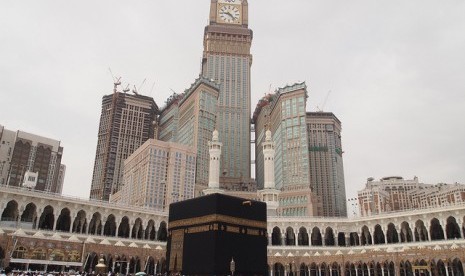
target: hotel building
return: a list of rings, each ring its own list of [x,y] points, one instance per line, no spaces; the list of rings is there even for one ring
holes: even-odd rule
[[[98,139],[90,194],[90,198],[100,200],[108,201],[111,194],[117,192],[120,188],[122,184],[123,167],[124,161],[128,157],[147,140],[155,137],[156,133],[156,119],[158,107],[151,97],[135,94],[128,94],[116,91],[116,86],[115,84],[114,94],[103,96],[100,121],[98,133]]]
[[[182,200],[194,198],[196,154],[192,147],[172,142],[165,142],[153,139],[149,139],[130,156],[126,160],[124,166],[124,184],[121,190],[111,196],[110,202],[122,204],[129,206],[148,208],[161,211],[166,210],[169,204]]]
[[[0,125],[0,185],[16,186],[17,187],[26,186],[33,189],[54,193],[61,193],[62,189],[64,174],[60,177],[60,169],[63,152],[60,141],[40,136],[22,131],[13,131],[6,129]]]

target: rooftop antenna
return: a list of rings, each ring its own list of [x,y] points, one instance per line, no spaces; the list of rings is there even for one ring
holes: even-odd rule
[[[117,88],[120,84],[121,86],[121,77],[115,78],[112,72],[110,67],[109,66],[109,71],[112,77],[114,86],[113,92],[115,93],[117,92]]]

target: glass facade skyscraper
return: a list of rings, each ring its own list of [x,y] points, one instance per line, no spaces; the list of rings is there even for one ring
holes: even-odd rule
[[[323,112],[306,112],[307,88],[305,82],[292,85],[277,89],[276,93],[267,95],[259,101],[253,116],[256,134],[256,178],[259,189],[263,187],[264,164],[262,146],[265,130],[270,129],[273,134],[273,140],[275,144],[275,179],[276,189],[281,189],[280,200],[280,214],[284,216],[314,215],[319,216],[346,216],[346,197],[342,157],[341,134],[341,123],[333,113]]]
[[[308,147],[306,125],[305,121],[306,115],[306,104],[307,92],[305,82],[277,89],[275,94],[267,96],[259,102],[255,111],[253,119],[255,124],[256,136],[256,174],[257,184],[259,188],[263,188],[263,157],[261,145],[264,140],[264,132],[269,128],[273,135],[273,140],[275,144],[275,181],[277,189],[281,189],[287,186],[308,185],[309,181]]]
[[[218,93],[219,89],[218,84],[200,76],[190,88],[185,91],[183,99],[179,101],[178,137],[176,142],[190,146],[195,149],[197,157],[196,174],[196,195],[200,195],[201,191],[208,186],[209,170],[209,160],[208,143],[211,139],[215,127],[218,99]]]

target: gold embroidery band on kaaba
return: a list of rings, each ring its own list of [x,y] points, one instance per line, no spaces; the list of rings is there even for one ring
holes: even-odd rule
[[[172,234],[171,246],[170,255],[170,267],[175,269],[177,271],[181,271],[182,269],[183,252],[184,238],[184,233],[182,229],[178,230],[174,230]]]
[[[185,219],[174,221],[169,223],[169,228],[173,228],[189,226],[216,222],[220,222],[250,227],[258,228],[262,228],[267,229],[267,223],[262,221],[252,220],[240,218],[225,215],[215,214],[211,214],[213,215],[208,215],[200,217]]]

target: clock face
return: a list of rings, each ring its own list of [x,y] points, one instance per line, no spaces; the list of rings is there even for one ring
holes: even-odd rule
[[[219,15],[221,20],[226,23],[240,23],[240,12],[238,8],[238,7],[231,5],[223,5],[219,10]]]

